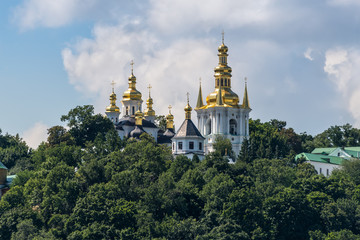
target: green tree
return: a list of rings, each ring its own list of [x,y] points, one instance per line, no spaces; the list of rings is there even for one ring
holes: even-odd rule
[[[80,146],[85,147],[86,141],[94,141],[98,134],[106,135],[107,132],[111,131],[115,131],[113,123],[107,118],[99,114],[94,115],[94,107],[90,105],[86,105],[82,106],[78,106],[74,109],[70,110],[68,114],[61,117],[61,121],[65,121],[68,122],[69,131],[71,135],[74,139],[76,144]]]

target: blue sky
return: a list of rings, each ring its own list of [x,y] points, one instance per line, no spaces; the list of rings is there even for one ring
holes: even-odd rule
[[[360,4],[359,0],[325,0],[321,1],[299,0],[223,0],[170,0],[127,1],[73,0],[53,1],[47,0],[0,1],[0,74],[1,84],[0,105],[0,129],[11,134],[19,133],[33,148],[46,138],[46,129],[52,126],[62,124],[59,117],[78,105],[93,104],[97,113],[103,113],[111,90],[110,81],[115,80],[119,106],[122,93],[127,89],[127,78],[130,73],[130,60],[135,60],[134,71],[138,81],[137,87],[143,94],[143,101],[147,96],[147,85],[151,84],[156,114],[167,114],[167,105],[172,104],[176,127],[180,125],[184,117],[183,109],[186,103],[186,92],[190,93],[191,106],[195,107],[200,76],[202,80],[203,96],[207,96],[214,88],[213,70],[217,63],[217,48],[221,41],[221,31],[225,30],[225,43],[229,48],[229,65],[233,68],[232,87],[242,100],[245,76],[247,78],[252,118],[260,118],[263,122],[276,118],[285,121],[298,132],[319,133],[333,125],[351,124],[360,127]]]

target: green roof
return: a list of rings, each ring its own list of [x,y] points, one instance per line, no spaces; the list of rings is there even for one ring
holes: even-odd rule
[[[310,153],[315,154],[324,154],[328,155],[329,154],[337,148],[335,147],[331,148],[316,148]]]
[[[335,156],[325,156],[320,154],[306,153],[301,153],[297,155],[296,156],[295,158],[296,160],[303,157],[304,158],[308,161],[320,162],[324,163],[328,163],[338,165],[340,165],[344,160],[343,158]]]
[[[4,164],[0,162],[0,169],[8,169]]]

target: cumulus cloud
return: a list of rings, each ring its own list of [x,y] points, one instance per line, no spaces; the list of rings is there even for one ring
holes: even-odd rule
[[[325,63],[324,70],[328,75],[330,80],[336,85],[338,90],[342,95],[346,102],[347,109],[352,115],[355,120],[355,126],[360,128],[360,112],[359,108],[360,104],[360,81],[357,79],[360,74],[360,50],[354,49],[337,48],[335,49],[329,49],[326,53],[326,58]]]
[[[143,101],[147,98],[147,85],[152,84],[152,96],[154,100],[154,108],[158,114],[167,114],[169,104],[173,105],[173,114],[180,119],[184,118],[182,109],[186,103],[186,92],[190,91],[192,101],[196,102],[198,82],[200,76],[212,85],[214,80],[209,66],[215,66],[217,62],[216,49],[211,45],[211,41],[198,39],[181,39],[168,43],[157,44],[161,41],[152,33],[146,30],[129,32],[122,26],[98,26],[94,28],[93,39],[82,39],[72,47],[64,49],[62,53],[64,65],[69,77],[70,83],[87,96],[96,96],[96,110],[101,113],[108,102],[108,95],[111,89],[109,84],[113,80],[117,82],[116,89],[119,106],[122,94],[128,87],[127,79],[130,74],[130,60],[135,59],[134,73],[137,78],[137,87],[143,94]]]
[[[29,129],[23,132],[22,137],[28,145],[32,148],[37,148],[42,141],[46,141],[47,137],[47,130],[49,127],[41,122],[37,122]]]

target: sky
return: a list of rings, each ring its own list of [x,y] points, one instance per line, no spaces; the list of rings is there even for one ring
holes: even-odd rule
[[[274,119],[283,120],[298,133],[306,132],[313,135],[320,133],[331,126],[349,123],[360,128],[360,0],[221,0],[136,0],[132,1],[118,0],[13,0],[0,2],[0,79],[1,83],[0,106],[0,127],[3,133],[18,134],[32,147],[36,148],[40,142],[46,140],[48,127],[65,124],[59,118],[76,106],[92,104],[95,108],[95,112],[103,114],[111,92],[111,80],[116,82],[115,89],[118,99],[117,103],[120,107],[121,96],[128,86],[127,79],[131,72],[130,61],[134,61],[134,74],[137,78],[137,89],[142,92],[144,102],[148,96],[147,85],[152,84],[151,95],[154,101],[154,109],[158,115],[166,115],[170,104],[175,118],[175,125],[179,127],[184,119],[184,108],[186,104],[186,92],[190,93],[190,105],[195,108],[200,78],[204,97],[214,90],[214,68],[218,64],[217,48],[221,43],[221,31],[225,32],[225,43],[229,49],[228,63],[232,70],[232,90],[237,93],[242,101],[244,89],[244,77],[248,79],[248,92],[252,111],[249,117],[263,121]],[[193,112],[193,120],[197,114]]]

